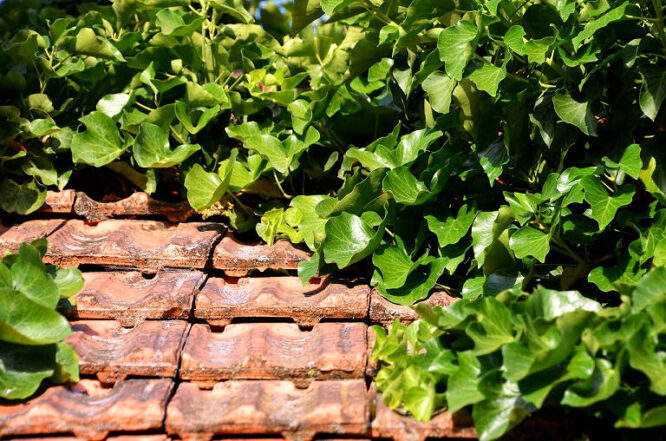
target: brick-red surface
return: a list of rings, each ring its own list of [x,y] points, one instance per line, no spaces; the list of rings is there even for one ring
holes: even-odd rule
[[[303,287],[298,277],[258,277],[256,278],[242,278],[231,283],[221,278],[209,278],[196,299],[195,316],[216,325],[223,325],[235,318],[251,317],[258,318],[289,318],[301,325],[313,325],[323,318],[344,319],[365,319],[367,315],[370,289],[365,285],[349,287],[340,283],[325,283]]]
[[[296,324],[276,323],[229,324],[222,332],[212,332],[207,325],[197,324],[193,326],[182,354],[180,378],[199,382],[232,379],[322,379],[363,378],[366,362],[366,325],[362,323],[320,323],[311,330],[301,331]]]
[[[88,196],[82,192],[78,192],[74,209],[77,214],[84,217],[91,222],[97,222],[115,217],[130,216],[162,216],[173,222],[184,222],[196,213],[185,200],[179,203],[166,203],[154,199],[144,192],[137,192],[126,198],[112,202],[98,202]]]
[[[16,252],[23,242],[30,242],[41,237],[45,237],[58,228],[63,225],[64,221],[60,219],[49,219],[45,220],[32,220],[8,227],[3,227],[0,222],[0,256],[4,256],[8,252]]]
[[[370,304],[369,317],[372,322],[379,323],[386,325],[397,319],[404,323],[408,323],[417,319],[418,315],[410,306],[400,305],[393,303],[381,296],[377,291],[373,290],[370,299]],[[440,291],[432,294],[423,302],[431,306],[436,306],[445,307],[455,302],[457,300],[446,292]]]
[[[73,190],[65,190],[61,191],[48,191],[44,205],[40,209],[41,212],[64,214],[72,213],[76,196],[76,192]]]
[[[213,255],[213,264],[215,268],[224,270],[227,275],[234,277],[243,277],[251,270],[258,270],[263,271],[267,269],[277,270],[281,269],[288,270],[296,270],[300,261],[309,260],[309,254],[295,247],[285,240],[279,240],[270,246],[266,245],[250,245],[241,243],[230,234],[223,238],[216,248]]]
[[[121,265],[152,269],[159,269],[165,267],[202,268],[206,265],[210,251],[221,235],[224,229],[221,224],[203,223],[182,223],[175,226],[163,222],[144,220],[111,220],[103,221],[96,225],[90,225],[80,220],[68,220],[65,225],[49,237],[50,244],[47,261],[67,266],[76,266],[82,264]]]
[[[364,380],[313,381],[307,389],[297,389],[291,381],[231,381],[219,383],[211,390],[202,390],[192,383],[181,383],[168,406],[166,424],[168,433],[175,434],[185,440],[210,440],[215,434],[280,434],[286,438],[307,441],[317,434],[362,435],[369,432],[369,404]]]
[[[164,434],[151,435],[149,434],[140,434],[136,435],[130,435],[110,436],[106,438],[106,441],[171,441],[170,437]],[[59,436],[50,437],[47,436],[43,437],[26,437],[16,438],[16,440],[29,441],[80,441],[77,437]],[[13,441],[12,437],[8,439]]]
[[[475,438],[469,415],[442,413],[426,424],[388,410],[376,393],[365,390],[377,367],[369,359],[373,336],[368,323],[388,324],[396,318],[408,323],[417,318],[412,309],[390,303],[365,285],[325,279],[303,286],[292,270],[309,255],[281,240],[271,247],[238,243],[232,236],[223,237],[224,226],[208,223],[182,223],[177,225],[151,220],[124,219],[104,220],[94,225],[78,220],[36,220],[0,230],[0,247],[16,249],[20,242],[49,234],[50,246],[48,261],[65,265],[95,264],[100,267],[84,267],[85,288],[72,298],[73,308],[62,311],[72,320],[74,335],[68,340],[79,354],[82,376],[89,378],[72,387],[57,386],[24,403],[0,402],[0,437],[58,436],[51,441],[69,441],[71,433],[85,440],[101,440],[111,432],[111,441],[219,440],[239,436],[309,441],[315,434],[320,441],[329,437],[349,440],[374,438],[414,441],[444,437]],[[172,216],[139,194],[119,202],[100,204],[79,193],[75,210],[94,222],[107,217]],[[51,194],[52,218],[68,210],[66,194]],[[456,300],[442,292],[431,295],[425,302],[444,307]],[[251,271],[272,270],[264,275]]]
[[[103,383],[114,383],[129,376],[160,377],[175,377],[177,369],[179,357],[189,324],[184,321],[148,321],[140,323],[135,328],[123,328],[118,321],[104,320],[100,321],[91,320],[72,322],[73,334],[66,340],[75,350],[79,357],[80,373],[94,375]]]
[[[116,319],[124,326],[133,326],[145,319],[186,319],[190,317],[195,292],[203,283],[204,273],[197,271],[174,270],[170,271],[163,270],[148,278],[144,277],[140,271],[83,272],[85,283],[83,290],[73,297],[74,307],[70,310],[64,310],[65,314],[74,319]]]
[[[173,385],[172,379],[156,379],[152,380],[127,380],[118,383],[111,389],[103,389],[96,380],[83,380],[73,387],[58,386],[50,388],[40,396],[25,403],[13,405],[0,405],[0,436],[18,435],[59,434],[74,434],[77,438],[95,441],[104,439],[111,431],[135,432],[161,429],[164,417],[165,407]]]

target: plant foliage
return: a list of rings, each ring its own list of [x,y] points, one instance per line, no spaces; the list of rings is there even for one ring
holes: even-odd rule
[[[663,351],[666,290],[666,266],[651,271],[626,295],[618,306],[607,307],[574,291],[557,291],[541,287],[528,295],[517,288],[477,300],[463,299],[444,309],[421,304],[416,307],[423,319],[406,326],[397,321],[390,326],[388,335],[382,327],[374,326],[376,337],[372,359],[386,363],[375,380],[390,407],[403,407],[420,420],[428,420],[436,408],[446,406],[451,413],[471,405],[474,422],[481,441],[497,439],[543,406],[558,404],[573,408],[585,408],[594,415],[614,422],[617,428],[647,428],[666,425],[666,410]]]
[[[666,37],[663,1],[570,0],[298,0],[282,3],[234,0],[115,0],[111,4],[25,1],[7,1],[0,6],[1,167],[0,206],[7,212],[29,213],[42,205],[47,187],[61,187],[91,167],[103,167],[148,192],[175,191],[203,214],[222,213],[237,231],[255,230],[268,244],[281,237],[310,248],[314,256],[298,268],[302,281],[352,265],[369,276],[377,290],[392,302],[410,305],[443,288],[462,297],[459,335],[476,353],[443,343],[432,351],[494,378],[468,394],[477,409],[486,397],[518,396],[514,386],[533,373],[527,364],[505,377],[498,360],[494,370],[473,363],[510,345],[516,357],[529,358],[525,348],[547,332],[548,345],[566,337],[572,346],[553,367],[559,368],[574,355],[610,370],[626,358],[598,351],[628,351],[628,337],[595,349],[584,338],[613,311],[641,318],[657,349],[660,327],[648,312],[626,307],[647,295],[638,287],[666,264],[666,181],[664,165],[666,114]],[[403,405],[422,419],[444,403],[429,385],[409,397],[393,394],[392,407]],[[584,312],[522,319],[524,305],[556,300],[577,305]],[[503,421],[477,420],[485,439],[496,437],[533,409],[527,405],[502,414]],[[649,405],[642,401],[619,420],[639,427]],[[413,332],[453,332],[445,322],[434,331],[418,324]],[[577,383],[581,396],[589,392],[572,376],[557,387]],[[409,376],[430,375],[409,362]],[[538,323],[532,335],[522,329],[530,320]],[[497,326],[484,328],[486,314]],[[387,337],[400,340],[397,326]],[[593,317],[588,305],[602,309]]]
[[[78,358],[72,347],[62,341],[71,335],[70,323],[55,309],[61,301],[75,294],[82,289],[84,283],[80,271],[74,268],[62,268],[52,265],[45,265],[42,261],[47,245],[45,238],[22,244],[17,254],[6,254],[0,263],[0,398],[11,399],[21,399],[32,396],[45,378],[54,383],[77,382],[79,378]]]

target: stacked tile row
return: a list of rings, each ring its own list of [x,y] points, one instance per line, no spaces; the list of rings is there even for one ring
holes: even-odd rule
[[[80,356],[80,372],[89,378],[72,387],[54,387],[26,403],[0,403],[0,438],[11,436],[73,434],[78,438],[96,441],[124,432],[137,435],[114,437],[113,441],[165,441],[168,436],[145,434],[167,432],[170,438],[207,441],[218,436],[272,436],[307,441],[316,436],[393,438],[397,441],[438,437],[474,438],[469,420],[457,420],[445,413],[426,424],[396,414],[384,406],[376,393],[367,390],[369,339],[368,322],[386,324],[397,318],[409,322],[416,317],[411,309],[390,303],[366,286],[326,279],[304,286],[292,271],[309,255],[281,240],[270,246],[241,243],[220,224],[205,222],[170,224],[153,220],[109,219],[115,216],[161,214],[172,220],[183,220],[192,215],[182,207],[157,203],[142,195],[116,202],[99,204],[82,194],[71,194],[70,199],[50,197],[47,209],[53,213],[76,213],[88,219],[49,219],[28,221],[8,228],[0,226],[0,253],[16,250],[21,242],[47,236],[50,244],[47,261],[66,266],[84,266],[85,288],[72,299],[73,308],[63,311],[72,321],[73,335],[67,340]],[[445,307],[454,300],[445,293],[435,293],[427,302]]]

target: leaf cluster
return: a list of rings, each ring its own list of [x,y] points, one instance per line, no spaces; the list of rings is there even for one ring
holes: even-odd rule
[[[389,301],[409,305],[427,297],[433,289],[447,289],[471,308],[488,307],[484,314],[505,314],[488,305],[504,304],[511,318],[517,301],[502,300],[502,292],[551,293],[579,291],[583,303],[620,309],[644,278],[666,263],[665,129],[666,125],[666,37],[660,1],[478,0],[300,0],[282,3],[236,0],[115,0],[110,4],[6,0],[0,7],[0,151],[0,207],[7,212],[29,213],[42,205],[47,187],[60,187],[92,167],[104,168],[148,193],[179,195],[204,214],[223,213],[236,231],[254,231],[268,243],[283,237],[310,248],[314,256],[298,268],[304,281],[354,264]],[[515,337],[522,328],[512,320],[508,329],[482,329],[481,312],[472,314],[488,342],[505,342],[505,330]],[[416,394],[405,406],[421,419],[431,413],[430,389]],[[561,328],[577,339],[577,323]],[[410,374],[416,379],[428,374],[414,367]]]
[[[475,301],[463,299],[444,309],[421,304],[416,307],[423,319],[406,326],[397,321],[390,326],[388,335],[382,327],[374,326],[376,337],[371,359],[387,364],[377,375],[377,385],[389,407],[408,410],[419,420],[428,420],[435,409],[445,406],[451,412],[470,407],[480,441],[497,439],[519,424],[529,415],[543,407],[561,406],[584,409],[594,416],[609,419],[619,428],[650,428],[666,424],[663,347],[666,312],[666,268],[661,267],[647,273],[617,307],[607,307],[574,291],[556,291],[540,287],[530,294],[513,289]]]
[[[71,335],[70,323],[55,309],[66,299],[81,290],[84,284],[80,271],[74,268],[61,268],[57,266],[43,264],[42,259],[46,252],[46,239],[39,239],[31,243],[22,244],[17,254],[6,254],[0,263],[0,399],[21,399],[32,396],[45,378],[56,384],[79,381],[78,358],[72,347],[62,341]]]

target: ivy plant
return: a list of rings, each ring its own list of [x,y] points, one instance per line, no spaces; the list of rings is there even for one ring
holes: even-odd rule
[[[42,260],[46,252],[46,239],[39,239],[31,243],[22,244],[17,254],[6,254],[0,263],[0,398],[13,400],[26,398],[34,394],[44,379],[56,384],[79,381],[78,358],[72,347],[62,341],[71,335],[70,323],[55,309],[66,299],[81,290],[84,284],[80,271],[74,268],[61,268],[57,266],[44,264]]]
[[[649,428],[666,425],[666,393],[663,356],[666,267],[660,267],[645,274],[616,307],[608,307],[573,290],[561,291],[539,287],[530,294],[515,288],[477,300],[463,299],[445,309],[419,304],[416,309],[424,318],[406,326],[397,321],[390,326],[388,334],[382,327],[374,326],[376,337],[372,359],[386,364],[375,380],[387,404],[393,408],[403,407],[420,420],[428,420],[436,408],[445,406],[451,413],[469,407],[481,441],[498,439],[540,408],[557,404],[571,408],[583,408],[596,417],[613,420],[616,428]]]
[[[95,168],[142,191],[185,199],[205,216],[221,214],[237,232],[255,232],[269,244],[282,237],[311,250],[312,258],[298,267],[303,281],[351,266],[391,302],[410,305],[426,298],[435,289],[446,289],[471,308],[486,308],[466,315],[479,322],[471,328],[499,350],[522,330],[515,322],[492,329],[482,328],[481,315],[522,316],[518,306],[539,292],[562,292],[562,302],[594,305],[596,317],[621,308],[665,262],[666,182],[664,159],[666,116],[666,37],[663,2],[656,0],[526,0],[297,0],[281,3],[235,0],[117,0],[107,3],[7,0],[0,5],[0,171],[0,209],[26,214],[43,204],[46,188],[96,184],[83,179]],[[420,419],[446,402],[433,400],[425,389],[402,403]],[[551,320],[535,315],[535,320],[583,342],[594,320],[549,326]],[[523,380],[519,375],[497,379],[488,387]],[[441,357],[458,356],[456,348],[443,345]],[[394,407],[407,398],[394,394]],[[648,333],[660,332],[654,319]],[[587,356],[597,359],[590,345]]]

